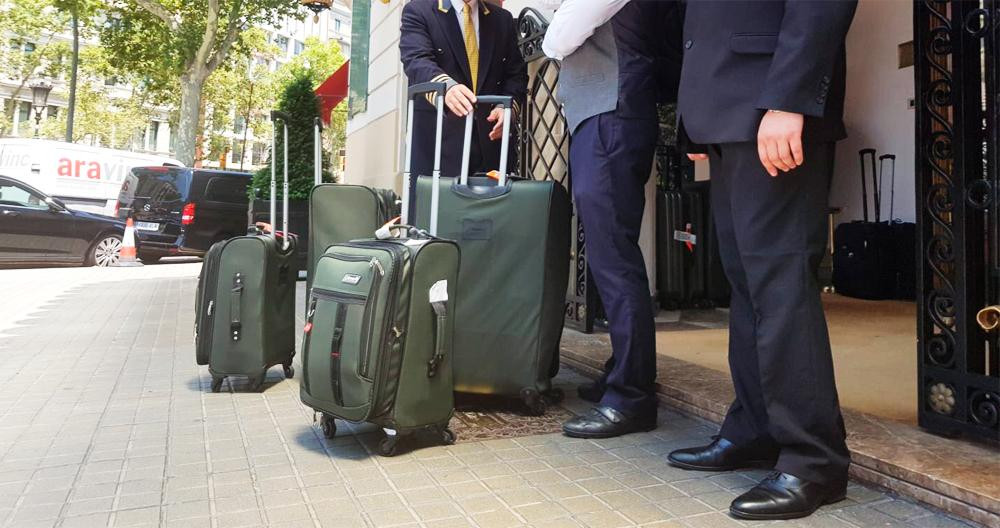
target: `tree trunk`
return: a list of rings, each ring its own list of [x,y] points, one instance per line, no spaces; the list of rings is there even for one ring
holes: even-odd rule
[[[198,73],[186,73],[180,78],[181,92],[181,100],[179,112],[179,120],[176,132],[177,136],[175,157],[186,166],[191,167],[196,160],[196,139],[198,135],[198,124],[201,104],[202,90],[206,75]]]
[[[75,114],[76,98],[78,78],[79,52],[79,24],[78,9],[75,3],[72,9],[72,33],[73,37],[72,58],[69,98],[65,140],[72,143],[73,141]]]

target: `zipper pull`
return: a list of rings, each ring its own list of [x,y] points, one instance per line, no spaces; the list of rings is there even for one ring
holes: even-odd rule
[[[383,276],[385,275],[385,270],[380,262],[377,258],[373,257],[370,262],[370,267],[377,269],[380,275]]]
[[[207,308],[207,316],[211,317],[212,315],[215,301],[214,300],[210,300],[210,301]]]
[[[309,309],[308,309],[306,317],[306,323],[304,327],[304,333],[309,334],[313,326],[312,320],[316,310],[317,303],[317,299],[313,298],[310,303]]]
[[[403,335],[403,331],[401,331],[398,327],[394,326],[393,325],[392,330],[392,331],[394,335],[394,339],[397,340]]]

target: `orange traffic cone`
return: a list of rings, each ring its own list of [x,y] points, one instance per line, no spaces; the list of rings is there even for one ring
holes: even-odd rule
[[[138,267],[144,265],[137,260],[137,252],[135,239],[133,219],[129,217],[126,222],[126,226],[123,237],[123,242],[118,261],[111,265],[117,267]]]

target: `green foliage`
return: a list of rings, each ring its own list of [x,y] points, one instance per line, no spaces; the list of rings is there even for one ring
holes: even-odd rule
[[[304,75],[293,80],[280,95],[277,108],[291,116],[288,125],[288,148],[289,200],[307,199],[314,182],[314,121],[319,115],[319,101],[313,90],[312,80]],[[252,199],[255,188],[260,190],[264,198],[270,198],[270,157],[267,167],[257,172],[248,192]],[[283,132],[280,124],[276,124],[277,141],[272,155],[275,159],[278,182],[278,197],[281,197],[281,182],[284,159],[283,154]],[[329,156],[324,156],[324,182],[332,182],[333,178],[328,169]]]

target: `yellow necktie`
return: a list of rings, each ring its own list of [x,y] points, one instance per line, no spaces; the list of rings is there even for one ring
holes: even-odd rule
[[[464,6],[464,28],[465,46],[469,63],[470,69],[473,93],[476,93],[477,85],[479,62],[479,51],[474,22],[472,16],[472,8],[467,1]]]

